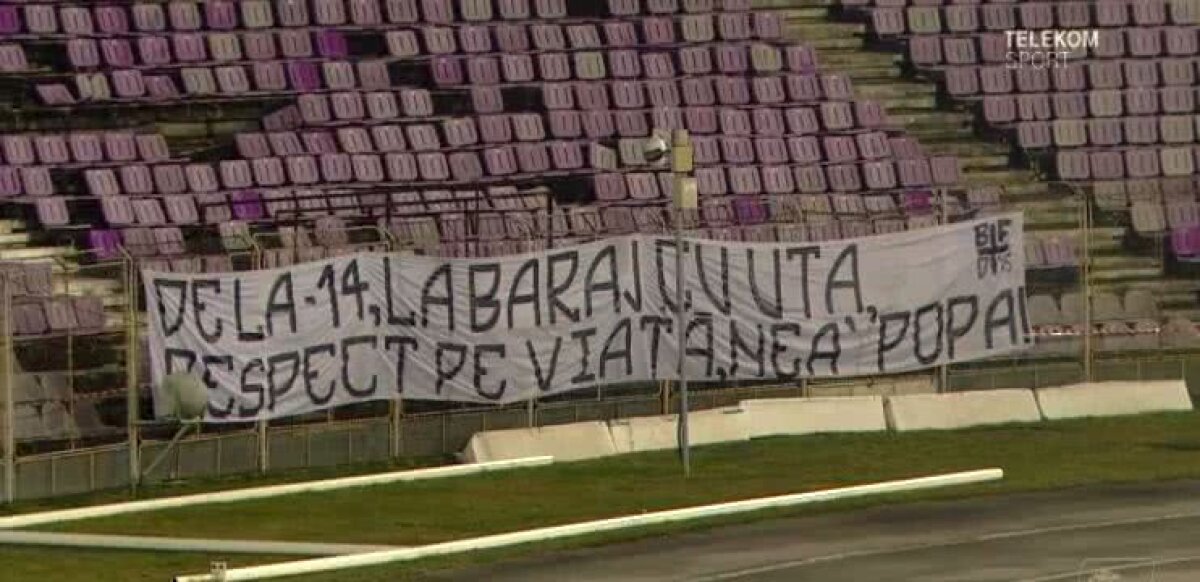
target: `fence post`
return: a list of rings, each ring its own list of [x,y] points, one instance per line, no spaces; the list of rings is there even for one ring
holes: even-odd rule
[[[139,338],[138,305],[138,275],[135,259],[122,249],[124,257],[123,263],[125,271],[126,321],[127,348],[126,353],[126,391],[127,425],[129,456],[129,477],[131,486],[135,492],[141,481],[139,418],[140,420],[138,386]]]
[[[1082,288],[1084,316],[1083,335],[1083,373],[1085,382],[1093,381],[1092,358],[1092,315],[1091,304],[1092,288],[1090,278],[1090,227],[1091,223],[1090,202],[1085,191],[1072,185],[1072,187],[1079,196],[1081,203],[1080,227],[1082,232],[1080,277]]]
[[[268,420],[260,420],[255,423],[256,431],[256,438],[258,453],[258,467],[260,474],[264,474],[269,470],[268,445]]]
[[[4,452],[5,476],[4,490],[6,503],[12,503],[16,498],[16,488],[15,399],[13,380],[13,364],[15,351],[13,343],[11,290],[9,284],[10,279],[6,275],[0,278],[0,284],[3,288],[3,301],[4,367],[3,371],[4,383],[3,397],[4,421],[3,448]]]

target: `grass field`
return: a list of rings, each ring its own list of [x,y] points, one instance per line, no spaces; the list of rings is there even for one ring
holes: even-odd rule
[[[1200,412],[1118,418],[1071,421],[948,432],[888,433],[780,438],[700,448],[693,453],[693,478],[684,480],[672,452],[650,453],[477,476],[283,497],[276,499],[139,514],[72,523],[49,529],[76,532],[413,545],[633,513],[929,474],[997,466],[1007,471],[1004,482],[795,510],[786,513],[825,511],[889,502],[1071,487],[1091,484],[1200,477]],[[215,556],[17,548],[0,547],[0,563],[13,580],[97,581],[166,580],[173,574],[203,572]],[[359,582],[407,579],[425,572],[552,547],[541,546],[302,578],[306,580]],[[708,523],[671,526],[556,544],[560,547],[712,526]],[[238,556],[228,561],[235,566],[276,560],[269,556]],[[724,520],[720,523],[782,515],[777,512]],[[187,486],[189,492],[205,485]]]

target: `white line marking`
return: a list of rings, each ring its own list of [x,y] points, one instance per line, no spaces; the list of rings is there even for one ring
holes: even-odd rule
[[[955,547],[993,541],[1058,533],[1162,522],[1174,520],[1200,518],[1200,512],[1188,512],[1163,515],[1069,525],[1045,527],[977,535],[960,540],[945,542],[933,542],[903,545],[883,549],[855,551],[824,555],[692,578],[696,582],[714,582],[724,580],[733,580],[756,575],[832,561],[879,556],[931,549]],[[1061,579],[1061,574],[1059,578],[1036,579],[1036,581]]]

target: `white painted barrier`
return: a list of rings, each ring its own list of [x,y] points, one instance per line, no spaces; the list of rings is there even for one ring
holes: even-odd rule
[[[499,470],[547,465],[553,462],[554,458],[543,456],[494,462],[448,466],[305,482],[147,500],[18,515],[0,518],[0,529],[9,529],[151,511],[196,505],[237,502],[293,494],[313,492],[460,476]]]
[[[677,447],[677,415],[667,415],[665,416],[637,417],[610,420],[609,425],[613,441],[618,454],[670,449]]]
[[[899,431],[964,428],[974,426],[1024,422],[1039,422],[1041,418],[1037,402],[1032,391],[1025,389],[1005,389],[1003,390],[973,391],[941,394],[922,394],[891,396],[886,398],[888,422],[892,429]]]
[[[607,424],[597,421],[538,427],[479,432],[473,435],[463,453],[466,462],[484,462],[544,455],[553,457],[556,462],[581,460],[609,456],[617,454]]]
[[[1167,411],[1187,411],[1193,408],[1186,384],[1182,379],[1161,381],[1122,381],[1091,383],[1037,389],[1035,393],[1043,417],[1049,420],[1093,416],[1112,416]]]
[[[882,431],[887,430],[882,396],[847,396],[843,397],[782,398],[747,400],[740,403],[747,415],[745,421],[751,438],[779,435],[799,435],[821,433]]]
[[[609,425],[617,454],[673,449],[678,447],[677,429],[678,425],[677,414],[646,417],[634,417],[609,421]],[[692,411],[689,415],[689,443],[694,446],[730,442],[744,441],[750,438],[745,410],[739,406]]]
[[[789,507],[871,495],[894,493],[940,487],[978,483],[1002,479],[1003,471],[997,468],[987,469],[786,495],[664,511],[473,538],[403,549],[272,564],[227,570],[220,575],[206,574],[177,576],[174,582],[236,582],[315,573],[415,560],[426,557],[475,551],[665,523],[691,520],[784,507]]]

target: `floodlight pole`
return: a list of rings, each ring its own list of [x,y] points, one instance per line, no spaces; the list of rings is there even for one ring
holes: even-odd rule
[[[673,174],[673,186],[675,263],[675,292],[677,352],[677,372],[679,377],[680,409],[678,416],[678,444],[685,477],[691,474],[688,418],[689,410],[689,394],[687,374],[685,370],[686,350],[686,318],[685,314],[684,271],[683,210],[696,207],[696,188],[694,179],[690,177],[693,167],[693,149],[687,130],[677,129],[672,132],[671,155],[671,167]]]

